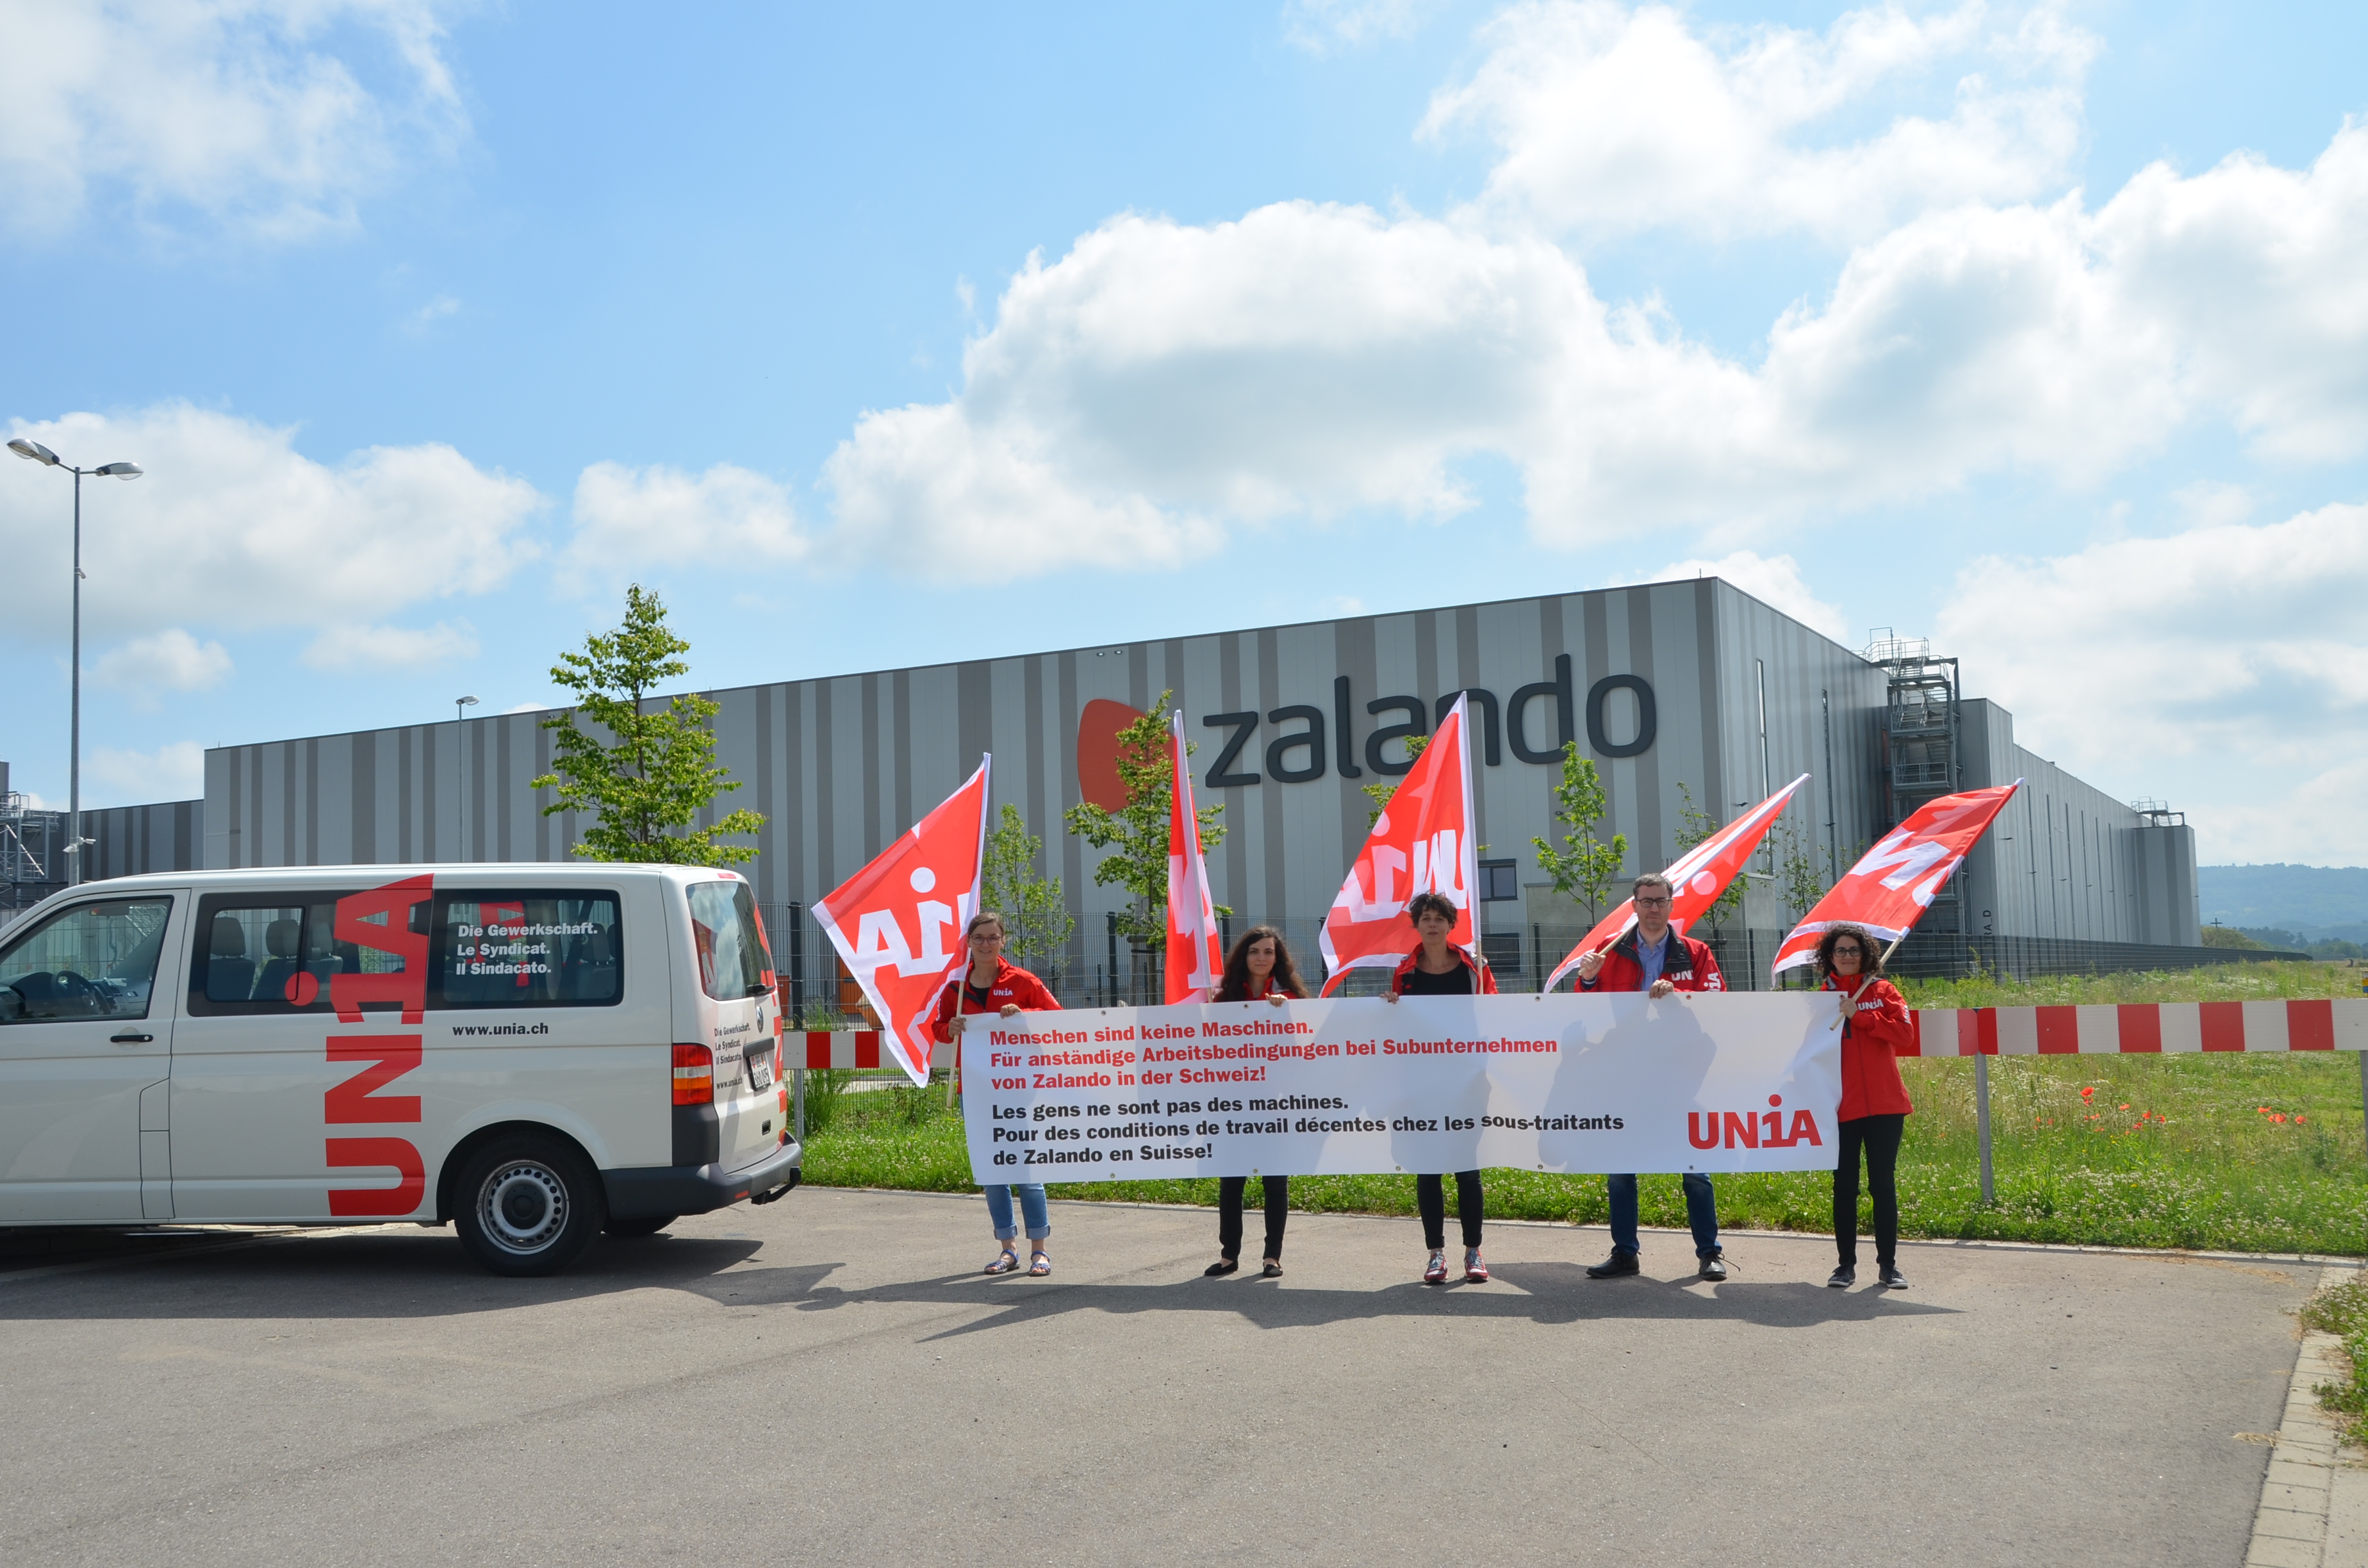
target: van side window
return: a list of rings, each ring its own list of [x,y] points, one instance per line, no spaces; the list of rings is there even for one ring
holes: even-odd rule
[[[610,892],[556,890],[506,892],[474,889],[438,894],[434,940],[441,1006],[451,1008],[502,1008],[614,1005],[621,999],[621,959],[618,896]]]
[[[0,950],[0,1025],[86,1018],[136,1019],[147,1017],[171,902],[167,896],[86,903],[58,913]]]
[[[246,1016],[331,1011],[336,1004],[340,976],[365,977],[347,982],[351,1006],[377,1009],[404,1006],[404,980],[424,989],[429,908],[426,892],[412,893],[398,883],[397,890],[305,891],[276,898],[262,892],[211,894],[200,899],[189,985],[189,1008],[193,1016]],[[416,948],[420,956],[416,973],[405,948]]]
[[[772,966],[751,890],[744,881],[693,883],[687,889],[694,941],[702,987],[712,998],[734,1001],[766,993],[773,984]]]

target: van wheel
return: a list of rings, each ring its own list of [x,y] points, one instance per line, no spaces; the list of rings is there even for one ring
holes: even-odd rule
[[[606,1223],[606,1233],[613,1238],[633,1238],[649,1236],[664,1230],[678,1220],[680,1215],[663,1215],[629,1217],[610,1217]]]
[[[596,1173],[571,1146],[552,1137],[521,1133],[494,1140],[472,1155],[457,1186],[456,1229],[463,1244],[483,1267],[499,1275],[524,1277],[554,1274],[575,1263],[597,1238],[606,1220],[605,1195]]]

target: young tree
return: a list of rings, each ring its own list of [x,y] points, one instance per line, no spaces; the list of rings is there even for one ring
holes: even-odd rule
[[[1779,878],[1791,920],[1797,921],[1814,907],[1831,884],[1829,853],[1815,841],[1814,833],[1805,833],[1788,823],[1782,830]]]
[[[1543,835],[1531,838],[1538,864],[1563,895],[1588,907],[1590,923],[1599,920],[1629,849],[1624,835],[1613,834],[1608,841],[1599,837],[1597,828],[1608,807],[1608,796],[1593,760],[1580,757],[1576,741],[1565,744],[1560,779],[1554,790],[1554,818],[1568,827],[1559,849]]]
[[[628,588],[624,623],[613,632],[589,634],[583,653],[564,653],[552,678],[577,694],[576,705],[541,723],[555,734],[553,772],[529,780],[529,789],[556,788],[559,799],[543,809],[546,815],[571,810],[593,813],[594,821],[574,853],[598,860],[712,866],[754,859],[756,847],[717,843],[717,837],[755,835],[765,819],[750,810],[733,811],[707,828],[681,834],[720,793],[742,787],[712,761],[714,736],[709,723],[719,705],[694,694],[674,696],[658,712],[644,710],[652,691],[661,682],[688,674],[688,642],[670,632],[659,596],[636,585]],[[577,727],[579,713],[606,735]]]
[[[1124,888],[1130,903],[1118,915],[1117,930],[1134,947],[1150,949],[1165,948],[1168,869],[1169,814],[1173,791],[1167,713],[1170,693],[1163,690],[1148,712],[1119,732],[1117,767],[1126,801],[1116,813],[1087,801],[1071,807],[1064,816],[1065,827],[1095,847],[1117,849],[1096,868],[1095,882]],[[1226,830],[1215,823],[1224,808],[1219,805],[1198,808],[1200,843],[1204,853],[1221,842]],[[1232,910],[1218,905],[1218,915],[1229,918]],[[1187,742],[1187,756],[1197,748]]]
[[[1043,841],[1027,833],[1019,809],[1008,801],[1001,808],[999,824],[988,834],[983,868],[983,907],[1004,915],[1006,932],[1005,951],[1013,962],[1050,979],[1045,964],[1062,952],[1076,925],[1067,912],[1061,879],[1039,877],[1034,867]]]
[[[1360,786],[1361,790],[1375,803],[1368,815],[1369,832],[1377,823],[1399,787],[1395,782],[1378,781]],[[1406,738],[1404,743],[1409,765],[1421,756],[1430,737],[1427,735],[1416,735]]]
[[[1675,846],[1681,852],[1699,845],[1717,833],[1724,824],[1716,816],[1697,807],[1687,784],[1681,780],[1676,784],[1681,798],[1680,826],[1673,835]],[[1714,930],[1721,927],[1725,919],[1741,908],[1750,873],[1738,872],[1703,915]]]

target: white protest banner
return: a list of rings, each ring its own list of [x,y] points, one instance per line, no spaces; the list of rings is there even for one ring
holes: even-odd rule
[[[1218,1176],[1444,1172],[1496,1165],[1564,1172],[1660,1172],[1827,1169],[1835,1165],[1839,1051],[1838,993],[1705,994],[1653,1000],[1640,994],[1338,999],[1033,1013],[986,1021],[962,1035],[966,1130],[974,1178],[983,1184]]]

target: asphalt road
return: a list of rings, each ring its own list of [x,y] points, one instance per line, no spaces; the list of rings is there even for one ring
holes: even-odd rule
[[[404,1228],[265,1237],[0,1238],[0,1562],[138,1564],[829,1562],[845,1563],[1563,1562],[2239,1564],[2271,1450],[2235,1434],[2275,1431],[2296,1348],[2291,1316],[2316,1269],[2096,1255],[1907,1246],[1910,1291],[1827,1290],[1831,1244],[1818,1238],[1730,1237],[1734,1279],[1693,1284],[1683,1236],[1648,1234],[1644,1278],[1587,1281],[1603,1231],[1510,1225],[1491,1230],[1492,1284],[1425,1288],[1414,1221],[1293,1215],[1282,1281],[1199,1277],[1215,1253],[1213,1214],[1056,1203],[1051,1281],[979,1277],[991,1250],[979,1199],[806,1190],[602,1249],[558,1280],[499,1281],[474,1269],[448,1233]]]

